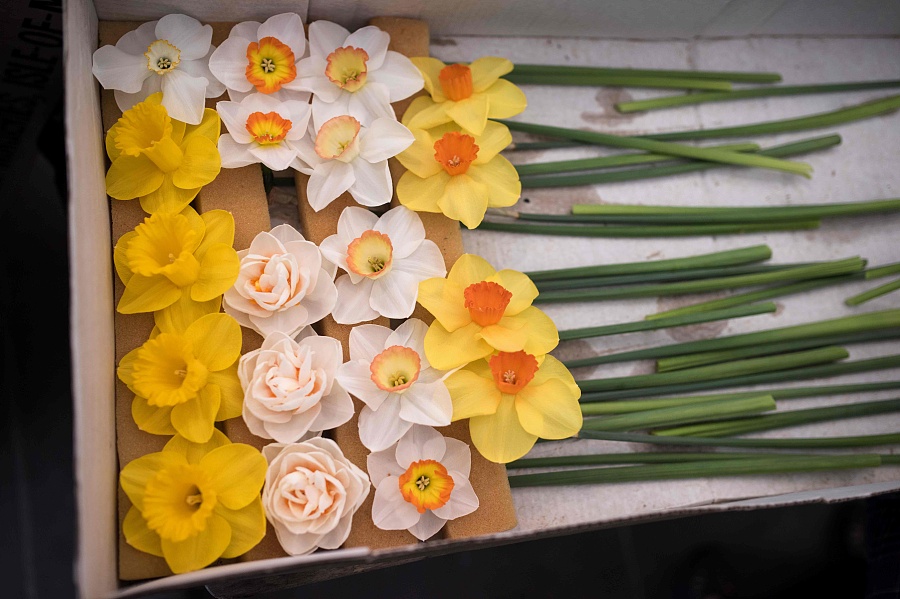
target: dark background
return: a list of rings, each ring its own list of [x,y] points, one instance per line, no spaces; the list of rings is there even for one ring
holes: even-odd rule
[[[64,598],[74,596],[73,565],[75,510],[73,488],[68,303],[67,208],[61,66],[62,46],[47,36],[37,52],[23,44],[31,37],[21,35],[29,25],[44,24],[54,32],[61,28],[61,13],[50,3],[36,16],[27,0],[5,0],[0,10],[0,270],[0,546],[1,598]],[[349,596],[405,598],[482,597],[738,598],[815,596],[875,599],[900,598],[900,493],[843,503],[707,515],[624,527],[450,555],[259,596],[265,598]],[[210,597],[204,588],[159,597]],[[27,82],[21,75],[21,56],[30,56]]]

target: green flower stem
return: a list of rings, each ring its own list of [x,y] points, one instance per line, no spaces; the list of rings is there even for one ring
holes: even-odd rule
[[[789,456],[746,458],[730,460],[714,460],[669,464],[654,464],[634,466],[620,466],[612,468],[595,468],[534,474],[512,475],[508,477],[511,487],[572,485],[579,484],[605,484],[640,481],[703,478],[723,476],[766,475],[877,467],[882,463],[879,455],[857,454],[853,455],[804,456]]]
[[[846,299],[845,304],[849,306],[856,306],[900,289],[900,279],[898,279],[893,281],[870,289],[859,294]]]
[[[715,380],[703,380],[692,383],[668,385],[650,388],[584,393],[581,398],[581,402],[588,402],[671,395],[716,389],[765,384],[777,382],[796,381],[819,378],[829,378],[835,376],[900,367],[900,355],[893,355],[873,359],[834,363],[760,373]]]
[[[725,320],[775,312],[777,307],[774,303],[765,303],[718,311],[712,311],[670,319],[645,320],[633,322],[565,330],[559,331],[559,337],[561,341],[607,336],[628,333],[677,327],[707,322]]]
[[[756,432],[803,425],[812,423],[896,412],[900,411],[900,399],[885,400],[806,409],[727,421],[690,425],[653,431],[654,435],[667,436],[719,437],[739,435]]]
[[[711,382],[721,379],[728,379],[761,373],[801,368],[808,366],[839,361],[848,358],[849,354],[843,347],[828,347],[770,357],[753,358],[671,372],[576,381],[583,393],[606,392],[674,386],[699,382]]]
[[[700,268],[707,268],[738,265],[765,261],[772,257],[771,248],[765,244],[735,249],[684,257],[661,260],[606,264],[569,268],[525,272],[532,281],[537,282],[559,279],[600,276],[628,275]]]
[[[731,234],[743,234],[760,232],[806,230],[819,228],[819,220],[787,222],[777,222],[769,224],[735,225],[646,226],[620,226],[538,225],[510,222],[506,223],[484,220],[476,229],[518,233],[579,237],[628,238],[701,236]]]
[[[775,399],[767,395],[758,395],[753,397],[721,400],[689,405],[668,407],[621,415],[586,419],[581,429],[616,431],[630,431],[708,421],[739,416],[753,415],[776,409]]]
[[[895,274],[900,274],[900,263],[894,263],[868,269],[867,270],[865,279],[874,279]]]
[[[591,76],[612,75],[652,78],[675,78],[708,79],[723,81],[750,83],[775,83],[781,81],[781,75],[773,72],[738,72],[658,69],[641,69],[610,67],[600,67],[565,65],[516,64],[512,73],[519,76],[528,75],[562,74],[573,75],[587,75]]]
[[[900,338],[900,328],[859,332],[851,334],[843,334],[762,344],[726,350],[696,353],[659,359],[657,363],[657,372],[666,372],[765,355],[775,355],[783,353],[833,345],[844,345]]]
[[[744,153],[689,146],[642,138],[620,136],[596,132],[525,123],[505,120],[500,120],[512,130],[541,135],[565,137],[598,145],[643,150],[649,152],[719,163],[772,169],[809,177],[813,169],[807,164],[786,161],[755,153]]]
[[[626,361],[662,358],[703,352],[720,351],[779,342],[846,334],[851,334],[900,327],[900,309],[877,311],[796,325],[709,339],[684,342],[564,362],[568,368],[573,368]]]
[[[674,161],[670,155],[647,153],[627,153],[593,158],[514,165],[520,177],[524,177],[543,174],[548,174],[629,166],[643,164]],[[754,143],[739,143],[725,145],[711,146],[716,149],[741,152],[748,151],[757,151],[761,149],[759,145]]]
[[[543,292],[535,299],[535,303],[597,301],[626,298],[669,296],[699,293],[721,290],[762,285],[779,282],[813,279],[860,272],[865,268],[865,260],[858,258],[849,258],[843,260],[839,260],[767,272],[670,283],[663,283],[600,288],[580,290],[562,290]]]
[[[581,404],[582,414],[586,416],[625,414],[647,410],[701,403],[720,400],[753,397],[761,394],[772,396],[776,401],[799,398],[872,392],[896,389],[900,388],[900,380],[882,382],[785,388],[691,396],[671,397],[663,398],[597,402]]]
[[[894,433],[837,437],[788,438],[718,438],[694,437],[668,437],[637,433],[627,433],[584,430],[578,433],[578,438],[669,446],[693,446],[772,449],[836,449],[892,445],[900,442],[900,432]]]
[[[714,452],[708,451],[687,453],[683,452],[633,452],[575,455],[538,458],[523,458],[506,464],[507,469],[562,467],[611,465],[666,463],[674,463],[728,460],[783,456],[795,456],[799,454],[791,453],[730,452]]]
[[[586,144],[569,140],[555,140],[551,141],[529,142],[513,142],[503,150],[504,152],[515,151],[529,151],[581,147]]]
[[[517,85],[581,86],[677,89],[696,90],[727,91],[732,89],[731,82],[709,79],[699,79],[683,77],[651,77],[610,74],[571,74],[561,73],[529,74],[517,73],[515,71],[504,76],[504,78]]]
[[[684,94],[626,102],[621,102],[614,105],[620,113],[628,113],[655,110],[704,103],[729,101],[753,98],[833,93],[895,88],[900,87],[900,80],[876,81],[824,84],[761,87],[748,89],[733,90],[729,92],[714,92],[694,94]]]

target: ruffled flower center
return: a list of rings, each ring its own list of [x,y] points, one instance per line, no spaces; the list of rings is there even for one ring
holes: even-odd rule
[[[298,465],[286,473],[277,483],[276,495],[274,499],[275,511],[281,518],[297,523],[299,528],[307,528],[302,523],[312,524],[321,518],[337,513],[341,513],[346,503],[347,490],[342,482],[331,473],[319,466],[315,467],[310,467]]]
[[[267,360],[258,362],[251,385],[254,397],[270,410],[278,412],[301,412],[316,406],[324,393],[328,377],[323,370],[312,368],[313,359],[312,352],[308,347],[301,347],[297,352],[289,350],[276,352]]]
[[[367,62],[369,57],[365,49],[346,46],[337,49],[327,56],[327,66],[325,72],[326,77],[337,86],[349,92],[354,92],[360,89],[365,83],[367,76]]]
[[[479,147],[475,143],[473,136],[456,132],[449,132],[434,143],[435,159],[444,169],[451,176],[463,174],[467,172],[471,164],[477,157]]]
[[[175,46],[166,40],[159,39],[152,43],[144,54],[148,62],[148,69],[159,75],[164,75],[170,72],[176,68],[180,62],[180,50]]]
[[[367,230],[349,244],[347,250],[347,265],[352,273],[372,279],[376,279],[388,273],[392,265],[392,258],[393,248],[389,236],[374,230]]]
[[[250,114],[246,122],[246,129],[253,137],[255,141],[262,145],[275,145],[284,140],[291,129],[292,125],[292,121],[284,118],[276,112],[269,112],[267,113],[257,112]]]
[[[173,542],[182,542],[205,530],[208,520],[217,504],[217,495],[206,472],[196,465],[179,465],[162,470],[147,484],[144,494],[142,514],[146,521],[148,527],[158,533],[161,538]]]
[[[421,460],[412,463],[404,473],[400,475],[398,481],[401,493],[404,499],[416,507],[419,514],[423,513],[427,510],[434,510],[443,506],[449,501],[451,493],[454,487],[454,481],[446,469],[441,463],[434,460]]]
[[[530,383],[538,369],[537,359],[532,355],[521,350],[516,352],[500,352],[489,360],[489,364],[496,386],[503,393],[514,394],[518,392]]]
[[[125,253],[129,269],[135,274],[147,277],[158,275],[164,276],[177,286],[184,287],[193,284],[199,276],[200,264],[192,252],[199,246],[198,232],[191,228],[187,218],[180,214],[156,213],[135,228],[136,235],[128,242]]]
[[[361,126],[360,122],[352,116],[342,115],[331,119],[325,122],[318,132],[315,144],[315,151],[321,157],[328,160],[335,159],[344,162],[350,162],[358,156],[359,152],[358,136]]]
[[[397,345],[386,349],[376,356],[370,365],[371,379],[380,390],[392,392],[400,392],[409,388],[419,377],[421,366],[421,360],[419,354],[411,348]]]
[[[444,93],[451,101],[459,101],[464,100],[472,96],[473,92],[473,79],[471,70],[468,66],[459,64],[445,66],[439,73],[439,80]]]
[[[146,342],[138,351],[132,367],[132,387],[136,394],[147,399],[148,404],[159,407],[174,406],[188,401],[198,396],[199,391],[206,385],[208,377],[208,368],[194,356],[190,342],[178,335],[167,333],[163,333]]]
[[[248,46],[246,55],[248,60],[245,74],[247,78],[257,89],[261,93],[270,94],[280,90],[283,85],[292,82],[296,77],[295,57],[290,47],[274,37],[265,37],[256,42],[251,42]]]
[[[487,326],[495,324],[501,320],[512,297],[512,293],[497,283],[486,281],[468,285],[464,291],[465,308],[469,310],[470,316],[474,322],[481,326]]]

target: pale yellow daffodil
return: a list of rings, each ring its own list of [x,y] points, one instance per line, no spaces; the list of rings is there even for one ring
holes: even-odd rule
[[[267,462],[258,450],[246,444],[233,444],[218,430],[209,440],[202,444],[192,443],[180,436],[173,437],[161,451],[140,457],[127,464],[120,473],[120,484],[132,503],[123,523],[122,530],[128,544],[140,551],[164,558],[172,572],[178,574],[204,568],[220,558],[232,558],[242,555],[258,544],[265,535],[266,521],[260,494],[266,476]]]
[[[124,112],[122,117],[109,130],[106,137],[106,150],[112,164],[106,176],[107,194],[113,198],[123,200],[139,198],[144,211],[151,214],[162,212],[177,213],[184,209],[196,196],[201,187],[213,181],[220,171],[221,161],[217,146],[220,130],[220,119],[215,110],[205,108],[199,125],[189,125],[171,118],[162,104],[162,93],[156,93]]]
[[[486,459],[499,463],[508,463],[525,455],[534,445],[537,439],[564,439],[572,436],[580,430],[583,421],[579,401],[581,392],[573,377],[561,362],[549,355],[538,357],[522,351],[514,352],[500,352],[486,360],[478,360],[451,374],[445,381],[453,402],[453,421],[469,418],[470,432],[474,445]]]
[[[509,118],[523,112],[527,104],[525,94],[515,85],[501,77],[513,70],[514,64],[507,59],[496,57],[484,57],[477,59],[468,65],[458,64],[447,65],[438,59],[427,57],[411,58],[424,77],[424,89],[430,94],[419,101],[421,107],[406,125],[411,128],[429,129],[453,121],[471,134],[481,135],[489,119]]]
[[[433,367],[442,370],[451,370],[490,355],[496,351],[513,352],[522,350],[535,355],[543,355],[555,348],[559,342],[558,332],[552,320],[531,304],[538,294],[538,290],[529,278],[521,272],[505,269],[497,272],[484,258],[471,254],[463,254],[454,265],[446,278],[433,278],[420,282],[417,301],[436,318],[425,335],[424,346],[427,359]]]

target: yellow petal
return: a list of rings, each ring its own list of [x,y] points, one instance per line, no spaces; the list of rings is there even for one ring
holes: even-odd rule
[[[120,471],[119,482],[132,504],[140,510],[143,510],[143,500],[146,487],[149,482],[154,479],[161,470],[185,463],[184,458],[180,456],[163,452],[157,452],[142,456],[131,461]]]
[[[408,171],[403,174],[397,184],[397,197],[400,203],[409,209],[420,212],[441,212],[437,201],[443,194],[446,183],[450,180],[450,176],[442,170],[433,176],[423,179]]]
[[[194,301],[190,296],[190,289],[185,288],[179,300],[164,309],[154,312],[154,322],[161,332],[180,334],[187,330],[188,326],[203,316],[220,312],[222,297],[217,297],[205,302]]]
[[[507,59],[499,57],[486,56],[477,59],[470,63],[474,92],[481,92],[487,89],[502,76],[511,72],[514,67],[513,63]]]
[[[214,109],[206,108],[204,111],[201,122],[197,125],[188,126],[184,131],[183,140],[185,143],[190,139],[194,137],[203,137],[216,144],[221,133],[221,121],[217,113]],[[173,139],[175,137],[173,132]]]
[[[164,447],[163,451],[176,453],[184,457],[189,464],[199,464],[200,460],[207,454],[213,450],[232,443],[225,434],[218,430],[214,430],[212,435],[208,441],[204,443],[194,443],[177,434],[168,441]]]
[[[199,254],[199,249],[206,234],[207,226],[206,221],[189,204],[183,209],[179,213],[187,219],[189,227],[196,233],[196,237],[197,243],[192,251],[196,254]]]
[[[451,177],[444,189],[444,193],[437,202],[441,212],[448,217],[461,222],[469,229],[477,227],[483,219],[489,202],[488,187],[465,174]]]
[[[527,342],[530,332],[524,321],[518,321],[507,318],[502,318],[500,322],[496,324],[483,327],[480,333],[484,341],[496,350],[507,352],[515,352],[523,349]]]
[[[498,272],[493,276],[486,279],[502,286],[513,295],[504,313],[507,316],[513,316],[518,314],[530,306],[538,295],[538,289],[528,276],[521,272],[509,269],[505,269]]]
[[[460,256],[450,269],[447,280],[462,289],[464,289],[470,285],[488,280],[491,277],[497,272],[487,260],[475,254],[466,253]]]
[[[211,564],[219,558],[230,543],[231,529],[227,521],[216,513],[212,513],[207,520],[205,530],[183,541],[175,542],[165,539],[161,539],[162,552],[169,567],[173,573],[178,574],[201,569]]]
[[[110,161],[113,162],[121,155],[121,151],[116,147],[115,143],[118,132],[118,122],[109,129],[105,138],[105,148]]]
[[[172,181],[175,186],[182,189],[190,189],[202,187],[213,181],[220,171],[221,167],[221,159],[216,144],[205,137],[197,135],[189,138],[183,143],[184,156],[180,166],[172,174]]]
[[[140,430],[155,435],[173,435],[177,432],[173,426],[171,420],[172,406],[157,407],[149,405],[147,399],[136,394],[132,402],[131,410],[133,419]]]
[[[424,130],[432,130],[447,123],[454,122],[447,112],[448,108],[454,103],[448,101],[440,103],[433,103],[424,107],[413,116],[409,120],[407,127],[411,130],[421,129]]]
[[[476,93],[467,99],[456,102],[450,102],[446,103],[446,114],[468,132],[476,136],[480,136],[484,131],[487,121],[489,110],[489,106],[488,95]]]
[[[173,141],[177,144],[181,144],[185,135],[186,130],[187,126],[186,123],[172,119],[171,121],[172,129],[172,133],[171,137]]]
[[[447,65],[436,58],[426,57],[413,57],[409,58],[422,74],[424,81],[424,88],[432,97],[435,102],[442,102],[446,100],[442,87],[439,80],[440,71]]]
[[[582,425],[582,415],[578,398],[566,384],[557,379],[550,379],[542,384],[536,385],[532,382],[516,394],[515,406],[522,427],[530,433],[546,439],[561,439],[571,437],[579,431]]]
[[[463,288],[452,283],[442,278],[434,277],[420,282],[417,299],[418,303],[431,313],[435,318],[447,331],[452,332],[472,322],[469,312],[464,305]]]
[[[160,310],[175,303],[181,297],[181,289],[172,283],[169,279],[162,275],[157,275],[150,277],[146,277],[139,275],[133,275],[126,285],[125,290],[117,306],[117,311],[123,314],[129,314],[149,312]]]
[[[398,161],[407,169],[420,178],[429,178],[443,170],[435,158],[434,139],[429,133],[421,129],[411,129],[415,142],[397,156]]]
[[[474,322],[450,333],[435,321],[429,328],[424,341],[424,345],[426,356],[431,365],[440,370],[449,370],[462,366],[480,358],[490,355],[493,351],[492,347],[479,337],[481,327]]]
[[[258,498],[266,476],[267,464],[266,460],[258,450],[246,444],[234,443],[212,450],[200,460],[199,465],[209,477],[217,498],[225,507],[234,510],[247,506],[251,501]]]
[[[414,98],[402,116],[401,124],[402,124],[408,127],[410,120],[417,114],[423,110],[434,105],[436,103],[427,95],[422,95]]]
[[[489,120],[486,125],[484,131],[476,140],[479,149],[475,160],[473,161],[473,165],[478,165],[488,163],[503,150],[507,148],[512,142],[512,137],[508,128],[504,124]]]
[[[119,278],[126,286],[132,275],[132,272],[128,264],[128,260],[126,256],[126,249],[130,240],[137,236],[136,231],[129,231],[121,236],[117,242],[114,249],[114,265]]]
[[[151,193],[158,189],[163,183],[165,175],[150,159],[143,155],[137,156],[121,155],[113,162],[106,176],[106,184],[107,194],[115,199],[126,200],[137,198]]]
[[[173,407],[171,414],[171,422],[177,432],[188,440],[195,443],[205,443],[212,437],[214,429],[214,420],[220,405],[220,392],[217,386],[206,385],[199,392],[197,396]]]
[[[202,317],[190,325],[184,334],[185,338],[190,340],[195,357],[203,363],[209,371],[219,371],[231,366],[240,356],[242,338],[239,324],[230,315],[220,313],[207,315]]]
[[[258,497],[240,510],[230,510],[223,506],[217,506],[216,511],[226,519],[231,527],[231,540],[229,545],[222,554],[222,558],[233,558],[242,555],[257,545],[264,537],[266,530],[266,521],[261,499]]]
[[[139,347],[126,354],[120,361],[117,370],[117,375],[120,380],[130,387],[133,383],[133,364],[141,348]]]
[[[488,117],[492,119],[503,119],[515,116],[523,112],[527,106],[527,101],[526,96],[522,90],[508,80],[503,79],[499,79],[484,92],[488,100]]]
[[[501,400],[501,394],[492,380],[486,379],[467,369],[462,369],[453,373],[445,380],[445,384],[450,394],[453,406],[452,421],[456,421],[472,417],[494,414]]]
[[[222,421],[240,416],[242,412],[244,395],[237,372],[237,363],[224,370],[208,374],[208,384],[213,384],[218,386],[220,390],[221,400],[219,411],[216,416],[215,421]]]
[[[523,349],[528,353],[537,356],[549,353],[559,344],[558,330],[552,320],[543,312],[534,306],[524,309],[520,314],[508,317],[512,319],[522,319],[526,321],[525,326],[529,332],[528,339]]]
[[[486,416],[475,416],[470,419],[470,431],[473,443],[478,451],[488,460],[497,463],[508,463],[525,455],[533,446],[538,437],[528,432],[521,426],[515,408],[515,396],[503,394],[497,410],[494,414]]]
[[[545,355],[535,376],[530,385],[540,385],[551,379],[559,380],[566,385],[577,400],[581,395],[581,391],[570,371],[566,368],[564,364],[554,357],[549,355]]]
[[[518,174],[514,166],[504,157],[498,155],[485,164],[477,165],[473,164],[467,174],[474,180],[482,184],[487,188],[488,206],[497,208],[513,206],[521,197],[521,185]]]
[[[200,302],[209,301],[225,293],[234,283],[237,279],[240,268],[240,261],[236,251],[228,244],[220,243],[210,246],[200,263],[200,270],[198,279],[191,288],[191,299]]]
[[[143,552],[159,557],[163,556],[160,537],[157,533],[149,529],[141,513],[136,507],[132,506],[128,511],[122,525],[122,530],[127,543],[136,549]]]
[[[234,218],[230,212],[223,210],[211,210],[199,215],[205,225],[204,233],[202,236],[202,242],[195,252],[195,254],[201,261],[206,251],[212,244],[223,243],[232,247],[234,242],[235,226]]]
[[[196,196],[201,188],[187,189],[181,189],[173,184],[171,175],[167,175],[160,186],[156,191],[140,197],[141,208],[150,215],[158,212],[177,213],[182,211]]]

